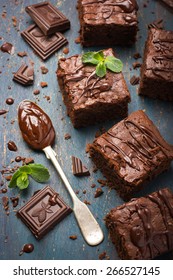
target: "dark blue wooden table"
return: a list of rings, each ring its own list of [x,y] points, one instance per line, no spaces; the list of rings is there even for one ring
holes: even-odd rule
[[[73,213],[66,218],[41,240],[37,241],[25,225],[16,216],[11,203],[9,216],[6,215],[1,202],[0,209],[0,259],[59,259],[64,260],[71,259],[98,259],[99,254],[105,250],[110,259],[118,259],[116,251],[108,236],[108,232],[103,219],[110,209],[123,203],[115,191],[104,187],[104,194],[98,198],[94,198],[95,189],[91,188],[92,183],[99,187],[98,179],[104,179],[100,172],[93,173],[93,164],[85,152],[86,143],[93,141],[96,131],[103,125],[106,129],[112,126],[114,122],[89,127],[83,129],[75,130],[66,114],[66,111],[58,85],[55,72],[57,68],[58,59],[64,56],[62,49],[53,55],[44,63],[21,37],[20,32],[33,22],[25,11],[25,6],[41,1],[8,0],[4,1],[0,0],[0,46],[5,42],[13,43],[15,50],[14,55],[0,52],[0,105],[0,109],[8,109],[6,117],[0,115],[0,171],[6,166],[14,167],[16,163],[11,161],[18,155],[25,157],[33,157],[35,162],[44,164],[50,170],[51,178],[47,184],[40,184],[30,180],[30,185],[28,189],[20,193],[20,199],[17,209],[27,201],[35,191],[49,184],[61,195],[68,204],[72,206],[70,197],[54,168],[42,152],[32,151],[22,140],[17,121],[17,108],[20,101],[27,99],[37,102],[50,116],[56,131],[56,142],[54,148],[58,155],[58,159],[75,191],[79,191],[78,195],[82,201],[86,200],[91,203],[89,207],[99,222],[104,232],[105,236],[104,242],[95,247],[88,246],[83,239],[74,217]],[[116,51],[124,64],[123,72],[130,91],[132,100],[129,106],[129,113],[139,109],[144,109],[148,116],[152,119],[167,141],[173,144],[173,104],[137,96],[137,86],[131,86],[129,80],[134,74],[139,76],[139,69],[133,70],[132,64],[134,61],[133,54],[137,52],[142,54],[147,33],[147,25],[157,19],[163,18],[165,29],[173,30],[173,14],[166,6],[155,0],[146,1],[138,0],[139,8],[138,16],[139,20],[139,30],[136,44],[131,48],[124,48],[116,47]],[[69,42],[69,52],[68,56],[85,51],[75,40],[78,36],[79,25],[76,7],[76,0],[51,0],[52,4],[59,8],[71,21],[71,29],[64,33]],[[23,62],[31,65],[34,61],[35,77],[34,86],[24,87],[12,81],[13,74]],[[173,189],[173,167],[169,170],[151,182],[138,196],[143,195],[167,186]],[[91,176],[86,178],[76,178],[72,175],[71,166],[71,155],[79,156],[91,172]],[[24,243],[33,243],[36,249],[30,254],[18,255]],[[7,144],[9,140],[13,140],[18,146],[18,152],[8,151]],[[6,195],[10,197],[18,195],[18,189],[8,190]],[[9,96],[15,100],[13,105],[9,106],[4,102]],[[43,76],[40,67],[44,65],[50,70],[47,74]],[[21,51],[26,51],[28,56],[22,58],[16,55]],[[40,88],[41,80],[49,83],[47,88]],[[13,26],[12,16],[17,17],[17,27]],[[65,141],[64,136],[67,132],[71,135],[71,139]],[[40,89],[40,93],[37,97],[32,92],[36,89]],[[76,240],[69,239],[69,235],[78,235]],[[1,175],[0,182],[2,179],[7,187],[8,183]],[[0,194],[0,203],[2,198],[5,194]],[[164,258],[173,258],[171,254]],[[148,3],[144,9],[143,3]],[[50,95],[50,101],[45,97]]]

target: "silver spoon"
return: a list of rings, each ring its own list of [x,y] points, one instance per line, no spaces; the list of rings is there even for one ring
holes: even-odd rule
[[[18,112],[18,116],[19,126],[21,130],[24,139],[33,149],[42,150],[45,152],[47,158],[51,160],[56,169],[59,174],[71,197],[73,202],[73,209],[77,222],[85,240],[89,245],[93,246],[97,245],[103,241],[104,237],[103,233],[98,223],[85,203],[81,202],[76,195],[71,186],[60,165],[57,160],[55,151],[51,147],[55,139],[55,132],[51,121],[47,114],[38,106],[34,103],[28,100],[23,100],[19,105]]]

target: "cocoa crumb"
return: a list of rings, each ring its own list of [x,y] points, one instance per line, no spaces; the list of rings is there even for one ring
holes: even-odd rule
[[[63,49],[63,53],[66,54],[70,53],[69,52],[69,48],[67,47]]]
[[[133,75],[130,80],[131,85],[135,85],[139,84],[140,78],[134,75]]]
[[[77,239],[77,235],[72,235],[68,237],[72,240],[76,240]]]
[[[76,45],[77,44],[80,44],[80,37],[77,37],[75,40]]]
[[[89,201],[85,200],[84,199],[84,203],[87,205],[91,205],[91,203]]]
[[[133,57],[134,59],[138,59],[141,58],[140,52],[139,54],[138,52],[134,54]]]
[[[97,185],[93,183],[91,186],[91,188],[95,188],[96,186]]]
[[[38,95],[40,92],[40,90],[38,89],[34,90],[33,93],[34,95]]]
[[[86,190],[83,190],[83,194],[86,194]]]
[[[40,82],[40,86],[43,88],[48,86],[48,83],[46,82]]]
[[[2,199],[2,203],[5,210],[8,210],[9,198],[7,196],[3,196]]]
[[[96,189],[94,196],[96,198],[100,196],[104,193],[103,191],[100,187]]]
[[[42,74],[47,74],[49,70],[44,66],[42,66],[40,67]]]
[[[133,65],[133,69],[135,69],[140,68],[142,64],[138,62],[135,62],[131,65]]]
[[[5,179],[8,181],[10,181],[12,177],[12,175],[8,175],[4,177],[6,178]]]
[[[67,140],[71,138],[71,135],[67,133],[64,135],[64,139]]]
[[[17,25],[17,18],[14,16],[12,16],[12,18],[13,26],[16,27]]]
[[[30,157],[26,158],[21,159],[23,160],[23,164],[27,165],[33,163],[34,163],[34,159]]]
[[[20,197],[11,197],[10,199],[13,205],[13,209],[14,208],[18,206],[19,198]]]
[[[24,52],[19,52],[16,54],[20,57],[24,57],[28,55],[27,52],[23,51]]]

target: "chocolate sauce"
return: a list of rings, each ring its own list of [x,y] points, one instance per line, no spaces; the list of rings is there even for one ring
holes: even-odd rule
[[[9,98],[7,99],[6,100],[6,104],[11,105],[14,103],[14,99],[13,98]]]
[[[2,52],[6,52],[10,54],[12,54],[14,49],[13,45],[10,43],[7,42],[3,44],[3,46],[2,44],[0,48]]]
[[[30,101],[26,100],[24,100],[19,104],[18,113],[18,118],[19,126],[21,130],[23,138],[27,143],[30,146],[34,149],[41,150],[44,148],[53,144],[55,139],[55,133],[54,128],[50,119],[46,113],[38,106],[34,103]]]
[[[17,147],[15,143],[13,141],[9,141],[7,145],[9,150],[12,151],[17,151]]]
[[[29,253],[33,252],[34,248],[34,245],[32,244],[25,244],[19,254],[20,256],[24,253]]]

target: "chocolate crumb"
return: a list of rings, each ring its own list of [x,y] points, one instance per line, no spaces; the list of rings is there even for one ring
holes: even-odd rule
[[[19,162],[23,159],[19,156],[17,156],[16,158],[15,156],[15,161],[18,162]]]
[[[138,62],[135,62],[131,65],[133,65],[133,69],[135,69],[140,68],[142,64]]]
[[[40,67],[42,74],[47,74],[49,70],[44,66],[42,66]]]
[[[70,53],[69,52],[69,47],[68,49],[67,47],[63,49],[63,53],[66,54]]]
[[[5,179],[8,181],[10,181],[12,177],[12,175],[8,175],[4,177],[6,178]]]
[[[130,80],[131,85],[135,85],[139,84],[140,78],[134,75],[133,75]]]
[[[9,150],[12,151],[16,152],[17,151],[17,147],[15,143],[13,141],[9,141],[7,144]]]
[[[40,92],[40,90],[38,89],[34,90],[33,93],[34,95],[38,95]]]
[[[106,255],[106,251],[103,252],[99,254],[99,259],[101,260],[105,259],[107,254]]]
[[[23,164],[29,165],[28,164],[34,163],[34,159],[29,157],[28,158],[24,158],[23,160]]]
[[[91,188],[95,188],[96,186],[97,185],[93,183],[91,186]]]
[[[83,194],[86,194],[86,190],[83,190]]]
[[[8,210],[9,198],[7,196],[3,196],[2,199],[2,203],[5,210]]]
[[[3,115],[7,113],[9,111],[5,110],[1,109],[3,110],[0,110],[0,115]]]
[[[100,187],[96,189],[94,197],[96,198],[100,196],[104,193],[102,189]]]
[[[76,240],[77,239],[77,235],[72,235],[68,237],[72,240]]]
[[[67,140],[71,138],[71,135],[67,133],[64,135],[64,139]]]
[[[138,59],[141,58],[140,52],[139,54],[138,52],[134,54],[133,57],[134,59]]]
[[[23,51],[24,52],[19,52],[16,54],[20,57],[24,57],[28,55],[27,52]]]
[[[85,200],[84,199],[84,203],[87,205],[91,205],[91,203],[89,201]]]
[[[17,18],[14,16],[12,16],[12,18],[13,26],[16,27],[17,25]]]
[[[76,45],[77,44],[80,44],[80,37],[77,37],[75,40]]]
[[[43,88],[48,86],[48,83],[46,82],[40,82],[40,86]]]
[[[13,205],[13,209],[14,208],[18,206],[19,198],[20,197],[11,197],[10,199]]]

